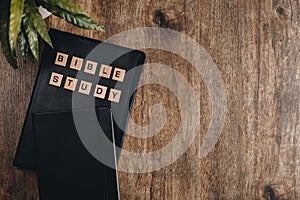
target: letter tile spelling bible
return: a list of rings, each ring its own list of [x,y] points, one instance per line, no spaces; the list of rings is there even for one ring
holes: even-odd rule
[[[56,65],[68,68],[71,70],[82,71],[87,74],[93,75],[102,78],[110,79],[112,81],[123,82],[126,74],[126,70],[116,67],[111,66],[104,64],[98,63],[90,60],[86,60],[84,64],[84,59],[76,56],[72,56],[62,52],[57,52],[54,63]],[[49,84],[56,87],[62,87],[67,90],[80,93],[86,95],[92,95],[96,98],[103,99],[107,99],[109,101],[117,103],[119,102],[121,97],[122,91],[114,88],[109,88],[104,85],[94,84],[88,80],[79,80],[73,77],[67,76],[64,79],[64,75],[54,72],[52,72],[50,76]],[[70,63],[68,67],[67,63]],[[99,73],[97,71],[99,67]],[[70,59],[70,62],[67,61]]]

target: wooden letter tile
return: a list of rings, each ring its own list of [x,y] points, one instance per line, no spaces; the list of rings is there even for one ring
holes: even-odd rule
[[[61,86],[62,78],[63,80],[63,75],[58,73],[52,72],[50,79],[49,84],[54,86],[59,87]]]
[[[108,99],[110,101],[118,103],[120,99],[121,93],[121,91],[120,90],[112,89],[111,87]]]
[[[67,77],[65,83],[64,88],[72,91],[76,91],[75,90],[77,83],[78,80],[74,78],[70,77]]]
[[[107,91],[107,87],[100,85],[96,85],[94,93],[94,96],[98,98],[104,99]]]
[[[55,60],[55,64],[58,65],[65,67],[67,63],[68,58],[68,54],[64,54],[64,53],[57,52],[56,58]]]
[[[125,76],[125,72],[127,72],[123,69],[117,68],[115,68],[114,71],[112,78],[114,80],[118,81],[123,82]]]
[[[75,56],[73,56],[71,61],[70,68],[72,69],[79,70],[77,71],[81,70],[82,65],[83,63],[83,59]]]
[[[112,69],[112,67],[107,65],[102,64],[100,69],[99,76],[107,78],[110,78],[111,73]]]
[[[97,67],[98,63],[90,61],[87,61],[85,67],[84,72],[91,74],[95,74]]]
[[[84,94],[88,95],[90,94],[91,86],[92,88],[92,83],[84,81],[81,81],[78,92]]]

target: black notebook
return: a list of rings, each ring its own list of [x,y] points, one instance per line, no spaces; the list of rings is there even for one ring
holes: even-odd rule
[[[142,71],[142,66],[145,60],[145,56],[143,52],[122,47],[76,35],[52,29],[48,31],[53,43],[54,49],[47,45],[44,49],[34,89],[29,106],[13,164],[18,167],[31,170],[36,170],[37,164],[36,151],[34,141],[34,134],[32,117],[32,113],[55,112],[102,107],[110,107],[112,112],[116,145],[121,148],[125,131],[128,124],[131,109],[133,105],[135,94]],[[117,150],[117,158],[121,152]]]
[[[116,154],[114,144],[114,139],[111,113],[109,108],[100,108],[95,110],[87,110],[87,109],[57,112],[39,113],[33,114],[33,124],[36,148],[38,184],[40,200],[67,200],[65,199],[79,200],[86,199],[91,200],[95,199],[111,200],[115,200],[119,199],[118,182],[116,171],[117,167],[116,162]],[[73,120],[73,117],[77,117],[80,121]]]

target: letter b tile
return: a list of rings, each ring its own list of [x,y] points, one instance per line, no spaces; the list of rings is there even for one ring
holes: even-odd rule
[[[65,67],[67,63],[68,58],[68,54],[60,53],[62,52],[57,52],[56,58],[55,60],[55,64],[58,65]]]
[[[98,63],[90,61],[87,61],[85,67],[84,72],[91,74],[95,74],[97,67]]]

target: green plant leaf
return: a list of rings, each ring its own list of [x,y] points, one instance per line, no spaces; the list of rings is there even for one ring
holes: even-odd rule
[[[29,14],[28,14],[26,9],[25,8],[25,12],[23,16],[23,27],[24,27],[28,42],[30,49],[35,59],[38,60],[39,49],[38,42],[38,34],[34,26],[32,21],[30,19]]]
[[[11,0],[10,6],[10,10],[9,27],[9,42],[11,51],[14,51],[15,49],[18,35],[20,26],[21,24],[23,11],[24,5],[24,0]]]
[[[26,63],[29,59],[31,62],[35,62],[35,59],[30,49],[29,45],[24,28],[22,28],[22,32],[19,33],[19,43],[22,57],[23,61],[23,63]]]
[[[81,14],[71,13],[61,8],[56,6],[52,6],[44,2],[42,2],[42,6],[48,10],[48,11],[57,16],[62,18],[71,23],[79,27],[87,29],[98,30],[104,32],[105,32],[105,30],[103,26],[101,26],[96,22],[89,17],[85,15]]]
[[[0,37],[1,47],[6,58],[8,62],[12,67],[16,69],[18,67],[17,64],[17,60],[15,51],[11,51],[10,48],[8,40],[8,23],[9,17],[10,1],[0,1]]]
[[[22,57],[23,63],[26,63],[28,61],[29,55],[29,47],[28,42],[26,38],[25,33],[22,31],[20,31],[18,39],[20,48],[21,55]],[[21,25],[21,29],[23,30],[23,28]]]
[[[38,33],[44,41],[46,41],[53,49],[53,46],[50,38],[48,32],[45,22],[40,13],[34,1],[32,0],[26,0],[27,3],[25,3],[24,8],[25,13],[29,15],[32,22],[34,26]]]
[[[44,2],[50,4],[50,5],[59,7],[64,10],[74,13],[86,15],[88,14],[85,12],[79,7],[68,0],[44,0]]]
[[[22,24],[21,27],[22,32],[19,33],[19,42],[22,58],[24,63],[26,63],[29,59],[31,62],[35,62],[35,59],[30,49],[28,40],[25,32],[25,29]]]

